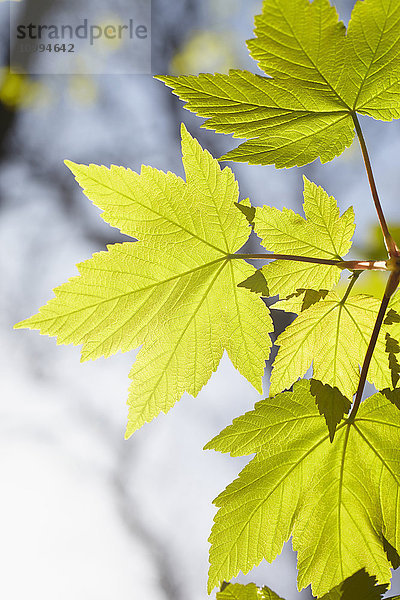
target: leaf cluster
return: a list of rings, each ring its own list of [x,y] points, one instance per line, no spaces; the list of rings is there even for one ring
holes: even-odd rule
[[[139,173],[124,168],[66,163],[86,195],[102,212],[102,219],[133,239],[110,247],[78,265],[79,274],[54,290],[55,296],[33,316],[17,324],[57,338],[57,343],[82,345],[82,361],[140,348],[130,374],[128,436],[162,412],[168,412],[185,393],[196,396],[214,373],[225,351],[236,368],[261,394],[263,373],[272,348],[273,322],[270,311],[283,311],[297,316],[276,341],[278,349],[271,371],[269,395],[210,441],[205,447],[238,456],[254,455],[239,475],[214,501],[218,508],[211,536],[209,591],[265,560],[272,562],[290,537],[298,554],[299,588],[311,585],[315,595],[326,600],[380,600],[390,580],[390,568],[400,565],[400,295],[395,293],[400,277],[400,255],[384,220],[357,113],[386,121],[400,117],[400,3],[396,0],[364,0],[356,3],[347,30],[328,0],[264,0],[262,14],[256,18],[255,38],[247,44],[264,75],[244,71],[160,78],[185,102],[188,109],[207,119],[203,126],[247,140],[221,159],[285,167],[305,165],[319,157],[323,163],[342,153],[358,134],[383,235],[389,252],[387,261],[348,259],[355,227],[352,206],[341,214],[336,200],[318,185],[304,178],[303,214],[270,206],[255,208],[248,199],[240,200],[238,185],[230,168],[221,166],[181,125],[182,151],[185,179],[144,165]],[[217,600],[280,600],[270,589],[228,583],[217,595]],[[369,269],[382,269],[390,274],[383,301],[356,291],[358,279]],[[240,252],[251,235],[258,237],[264,254],[247,254]],[[377,392],[360,404],[366,380],[375,386]],[[280,297],[269,310],[263,297]],[[265,259],[259,270],[249,260]],[[347,269],[350,275],[344,286],[342,273]]]

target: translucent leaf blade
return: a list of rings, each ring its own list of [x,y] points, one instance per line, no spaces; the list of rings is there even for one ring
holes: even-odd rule
[[[272,369],[270,394],[274,395],[282,390],[287,389],[313,365],[313,377],[322,382],[338,388],[344,396],[351,399],[358,385],[359,369],[363,362],[380,304],[378,300],[368,296],[351,296],[344,304],[335,293],[331,293],[299,315],[278,339],[277,343],[280,347]],[[382,329],[371,363],[368,380],[379,389],[391,386],[391,373],[386,352],[385,334]]]
[[[336,99],[314,90],[299,89],[298,82],[280,81],[259,76],[246,71],[231,71],[229,75],[215,74],[201,74],[197,76],[165,77],[156,77],[172,89],[182,100],[187,101],[187,108],[200,116],[209,118],[203,126],[221,133],[232,133],[234,137],[249,138],[242,145],[221,158],[254,164],[275,164],[278,168],[304,165],[319,157],[325,163],[343,152],[346,147],[351,145],[354,135],[353,123],[346,108],[337,104]]]
[[[328,0],[264,0],[262,14],[256,17],[255,38],[248,42],[250,53],[269,77],[265,78],[243,71],[232,71],[229,75],[207,74],[184,77],[157,77],[165,83],[183,100],[188,102],[187,109],[207,119],[204,126],[222,133],[229,133],[247,140],[238,147],[224,155],[221,159],[256,164],[275,164],[278,168],[305,165],[319,157],[322,163],[332,160],[350,146],[354,137],[353,115],[357,112],[379,119],[388,120],[400,117],[399,103],[400,89],[400,19],[398,3],[394,0],[367,0],[356,2],[346,36],[346,29]]]
[[[309,381],[299,381],[292,390],[258,402],[254,410],[238,418],[208,445],[236,455],[242,446],[247,452],[257,452],[256,456],[242,471],[239,476],[215,501],[219,508],[210,540],[210,589],[222,579],[230,579],[240,570],[245,573],[263,559],[272,561],[286,540],[293,534],[293,547],[298,553],[299,590],[311,583],[314,595],[323,596],[363,567],[383,585],[391,579],[390,566],[382,540],[387,527],[396,532],[395,521],[400,515],[398,496],[400,479],[399,462],[400,457],[399,444],[400,418],[397,411],[383,395],[377,394],[363,403],[353,425],[345,422],[339,424],[333,444],[329,439],[323,418],[318,415]],[[289,401],[296,406],[296,416],[287,417]],[[398,548],[400,541],[395,534],[389,543]],[[279,409],[283,410],[287,421],[276,419]]]
[[[239,211],[233,210],[232,203],[238,201],[238,185],[231,170],[227,167],[222,170],[208,152],[200,147],[183,126],[182,131],[182,149],[186,178],[186,182],[172,173],[165,173],[151,167],[142,166],[140,175],[126,168],[113,166],[109,170],[106,166],[88,165],[78,165],[66,160],[67,165],[73,173],[89,199],[97,206],[103,210],[102,218],[128,235],[164,247],[168,244],[185,246],[183,250],[206,245],[223,253],[236,252],[246,241],[250,232],[244,227],[245,221]]]
[[[216,596],[216,600],[284,600],[267,587],[258,588],[255,584],[251,583],[246,585],[236,584],[228,584],[223,591],[218,592]]]
[[[247,289],[238,287],[245,273],[251,273],[255,270],[247,264],[239,264],[235,261],[218,267],[209,283],[209,287],[196,298],[193,306],[186,300],[181,306],[177,305],[157,334],[140,352],[130,374],[132,381],[128,400],[129,414],[127,436],[157,415],[160,410],[166,413],[182,395],[185,391],[195,396],[216,369],[225,348],[234,366],[261,392],[261,381],[264,370],[266,355],[271,345],[269,334],[273,326],[264,304],[258,297]]]
[[[264,206],[256,210],[255,231],[261,239],[263,245],[267,250],[280,254],[289,254],[314,258],[339,260],[349,251],[354,230],[354,212],[351,207],[341,216],[335,199],[331,197],[320,187],[304,178],[304,211],[306,219],[285,207],[282,211],[274,207]],[[263,273],[267,281],[271,295],[279,294],[282,298],[298,291],[298,289],[331,290],[340,280],[341,271],[338,267],[301,262],[276,260],[263,267]]]
[[[237,209],[238,187],[230,169],[224,169],[182,128],[183,160],[187,178],[186,182],[169,173],[165,174],[147,167],[139,175],[126,169],[70,165],[91,200],[104,210],[103,217],[126,233],[140,237],[140,241],[114,245],[79,265],[80,274],[55,290],[56,296],[34,316],[20,323],[15,327],[28,327],[56,337],[59,343],[82,344],[82,360],[93,359],[142,346],[130,375],[132,382],[129,399],[129,416],[128,435],[162,411],[167,412],[186,391],[196,396],[215,370],[225,349],[238,370],[261,392],[262,377],[271,344],[269,334],[274,329],[268,310],[261,299],[239,284],[254,275],[256,269],[242,260],[230,258],[248,239],[251,229],[245,216]]]
[[[299,87],[306,89],[316,89],[339,104],[345,105],[336,89],[341,72],[344,67],[344,50],[345,28],[343,23],[339,22],[336,10],[327,0],[314,0],[313,4],[306,0],[264,0],[262,14],[256,17],[255,39],[248,40],[248,46],[252,57],[259,62],[260,68],[269,75],[290,78],[296,81]]]
[[[343,93],[349,105],[359,112],[383,120],[389,120],[400,117],[399,101],[400,97],[400,14],[398,2],[391,0],[365,0],[356,3],[353,9],[346,39],[346,62],[349,75],[343,83]]]

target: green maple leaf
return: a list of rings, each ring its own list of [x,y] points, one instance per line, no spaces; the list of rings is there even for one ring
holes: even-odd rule
[[[381,600],[386,591],[388,586],[385,584],[377,585],[376,578],[373,576],[368,575],[365,569],[361,569],[348,578],[343,582],[321,598],[321,600]]]
[[[290,295],[286,298],[278,301],[274,303],[273,308],[276,309],[299,314],[312,306],[324,298],[330,292],[327,290],[298,289],[296,293]]]
[[[386,348],[389,358],[389,362],[392,374],[392,385],[394,389],[398,385],[400,374],[400,356],[399,358],[400,350],[400,296],[397,292],[391,299],[389,304],[388,311],[385,322],[390,325],[389,332],[386,337]]]
[[[255,39],[248,41],[250,52],[268,78],[245,71],[231,71],[228,76],[223,74],[157,78],[172,88],[179,97],[187,102],[188,109],[208,119],[203,126],[221,133],[230,133],[239,138],[248,138],[238,148],[227,153],[222,159],[261,164],[274,164],[278,167],[303,166],[319,157],[323,163],[342,153],[352,142],[354,135],[353,115],[357,112],[377,119],[388,120],[400,117],[400,16],[398,2],[391,0],[365,0],[355,5],[346,35],[346,29],[328,0],[264,0],[262,14],[256,18]]]
[[[167,412],[185,392],[196,395],[216,369],[225,349],[238,370],[261,392],[261,380],[271,344],[269,334],[273,328],[268,311],[260,298],[238,285],[255,272],[255,268],[241,260],[230,258],[247,240],[251,230],[245,217],[234,204],[238,199],[238,186],[230,169],[221,170],[218,163],[182,128],[182,147],[187,183],[172,173],[165,173],[144,166],[140,175],[122,167],[85,166],[68,163],[87,196],[104,211],[102,217],[125,234],[139,238],[138,242],[116,244],[78,266],[80,274],[55,290],[56,296],[34,316],[18,324],[57,337],[58,343],[82,344],[82,360],[111,355],[119,350],[126,351],[142,346],[130,375],[132,382],[130,389],[128,435],[162,411]]]
[[[284,600],[267,587],[258,588],[255,584],[251,583],[246,585],[238,584],[228,584],[223,591],[218,592],[216,595],[216,600]]]
[[[318,413],[308,380],[303,380],[295,384],[292,392],[285,392],[257,403],[254,410],[238,418],[205,447],[229,453],[233,456],[257,454],[240,474],[214,502],[219,507],[211,535],[209,590],[222,580],[235,577],[239,571],[245,573],[265,559],[271,563],[281,551],[284,543],[293,535],[293,548],[298,554],[298,580],[299,590],[311,583],[314,595],[321,596],[363,567],[383,585],[391,580],[390,564],[384,548],[383,535],[395,549],[400,549],[400,466],[400,418],[397,409],[379,392],[362,403],[353,424],[343,421],[338,427],[332,444],[323,419]]]
[[[400,378],[400,365],[397,356],[400,352],[400,346],[399,341],[391,337],[388,332],[386,335],[386,352],[388,353],[389,361],[389,366],[391,371],[392,377],[392,385],[394,389],[397,385]]]
[[[306,219],[286,208],[281,211],[274,207],[264,206],[256,210],[254,229],[266,249],[276,253],[297,255],[314,258],[341,260],[351,247],[351,241],[354,231],[354,211],[350,207],[341,217],[336,201],[321,188],[304,177],[304,211]],[[263,271],[271,295],[287,296],[302,288],[320,290],[330,290],[338,283],[342,271],[339,267],[301,262],[277,260],[263,267]]]
[[[245,215],[250,225],[254,226],[254,219],[256,212],[256,208],[252,206],[250,201],[248,198],[240,201],[241,202],[235,203],[235,204],[240,211]]]
[[[313,377],[325,384],[338,388],[343,395],[350,399],[356,391],[359,379],[359,368],[363,363],[366,351],[369,343],[380,304],[379,300],[363,295],[350,296],[344,301],[334,292],[330,292],[327,296],[300,314],[277,339],[276,343],[280,347],[274,362],[271,378],[270,394],[274,395],[291,386],[298,378],[303,377],[309,368],[313,366]],[[391,387],[392,381],[385,341],[385,331],[383,328],[378,338],[367,379],[379,389]]]
[[[321,600],[381,600],[383,595],[387,589],[387,584],[377,585],[375,576],[369,576],[365,569],[361,569],[345,580],[321,598]],[[216,596],[217,600],[283,600],[267,587],[258,588],[255,584],[251,583],[246,585],[238,584],[227,584],[223,591],[218,592]],[[396,600],[400,596],[396,596],[391,599]]]
[[[311,378],[310,385],[310,393],[314,396],[320,414],[324,416],[329,432],[330,440],[333,441],[337,426],[348,413],[351,407],[351,403],[337,388],[324,384],[317,380]]]
[[[269,297],[270,294],[266,280],[261,270],[257,270],[256,272],[243,282],[239,284],[239,287],[244,287],[250,290],[254,293],[259,294],[264,297]]]

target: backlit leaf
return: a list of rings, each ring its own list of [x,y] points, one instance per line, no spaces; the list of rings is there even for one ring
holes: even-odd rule
[[[233,578],[241,571],[245,573],[265,559],[271,563],[281,551],[284,543],[292,536],[294,549],[298,554],[298,578],[299,590],[311,584],[314,595],[321,596],[364,567],[381,584],[389,583],[391,574],[390,565],[382,540],[383,534],[394,548],[400,549],[400,466],[400,418],[398,410],[379,392],[362,403],[353,425],[344,421],[338,425],[333,443],[329,439],[324,418],[319,415],[309,381],[303,380],[295,384],[292,392],[285,392],[257,403],[255,409],[238,418],[205,447],[238,456],[257,454],[238,476],[214,502],[219,508],[211,536],[209,590],[218,585],[221,580]]]
[[[278,338],[276,343],[280,347],[274,362],[271,378],[270,394],[274,395],[290,387],[298,378],[303,377],[312,364],[314,378],[337,389],[350,400],[358,387],[359,369],[363,362],[380,304],[378,299],[362,295],[350,296],[344,303],[335,292],[330,292],[327,296],[300,314]],[[381,330],[368,374],[368,380],[379,389],[391,387],[392,381],[386,349],[385,332]]]
[[[268,588],[266,587],[258,588],[255,584],[251,583],[246,585],[236,584],[228,584],[223,591],[218,592],[216,596],[216,600],[284,600]]]
[[[131,371],[128,435],[162,411],[167,412],[185,392],[196,395],[216,369],[225,349],[238,370],[260,391],[262,377],[271,342],[272,322],[263,301],[249,290],[238,285],[255,273],[255,268],[242,260],[230,258],[248,239],[251,229],[245,217],[234,204],[238,199],[238,186],[230,169],[221,170],[219,164],[182,128],[182,146],[187,182],[174,175],[143,166],[141,175],[124,168],[68,164],[88,197],[103,210],[103,219],[141,241],[113,245],[79,265],[80,274],[55,290],[56,296],[34,316],[18,324],[57,337],[58,343],[82,344],[82,361],[142,347]]]
[[[397,0],[366,0],[355,3],[347,31],[329,0],[264,0],[262,14],[256,17],[255,38],[248,42],[250,53],[268,77],[257,76],[247,71],[231,71],[229,75],[202,74],[198,76],[160,77],[187,105],[188,109],[207,119],[204,127],[248,139],[221,159],[248,162],[252,164],[274,164],[278,167],[302,166],[318,158],[325,162],[342,153],[352,142],[354,134],[353,115],[357,112],[387,121],[400,116],[399,102],[400,92],[400,10]]]
[[[321,415],[323,415],[327,424],[330,436],[330,440],[333,441],[337,425],[340,423],[344,416],[348,414],[351,406],[350,402],[337,388],[322,384],[322,383],[315,379],[311,379],[310,384],[310,392],[315,398],[318,409]]]
[[[262,241],[263,246],[268,250],[280,254],[289,254],[313,258],[341,260],[349,251],[354,230],[354,211],[350,207],[341,217],[336,201],[321,188],[304,177],[304,211],[306,219],[286,208],[281,211],[274,207],[264,206],[256,210],[255,223],[255,231]],[[339,267],[312,263],[283,260],[276,260],[263,267],[263,273],[267,281],[271,295],[279,294],[282,298],[295,292],[299,289],[330,290],[338,283],[342,271]]]
[[[387,590],[387,585],[385,584],[377,585],[375,576],[369,576],[365,569],[361,569],[348,578],[343,582],[321,598],[321,600],[380,600]]]
[[[250,290],[255,293],[259,294],[264,297],[270,296],[270,294],[267,283],[265,277],[262,272],[262,270],[258,270],[247,279],[241,283],[240,283],[238,287],[244,287]]]

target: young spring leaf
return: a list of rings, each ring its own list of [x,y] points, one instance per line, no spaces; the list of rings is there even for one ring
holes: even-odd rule
[[[256,210],[255,223],[255,231],[262,241],[263,246],[268,250],[277,253],[298,255],[306,257],[341,260],[351,248],[351,241],[354,231],[354,211],[350,207],[341,217],[336,201],[321,188],[304,177],[304,211],[306,219],[286,208],[281,211],[274,207],[264,206]],[[322,265],[303,262],[276,260],[263,267],[263,273],[267,281],[270,294],[285,297],[302,288],[318,290],[330,290],[338,283],[342,270],[336,266]]]
[[[388,587],[386,584],[377,585],[375,576],[369,576],[365,569],[361,569],[345,580],[321,598],[321,600],[381,600]],[[258,588],[255,584],[251,583],[246,585],[238,584],[228,584],[223,591],[218,592],[216,596],[217,600],[283,600],[276,594],[267,587]],[[400,598],[397,596],[391,600]]]
[[[240,283],[238,287],[244,287],[250,290],[254,293],[259,294],[264,297],[269,297],[270,293],[268,287],[265,277],[262,272],[262,270],[257,270],[254,274],[244,281]]]
[[[275,303],[272,308],[296,314],[299,314],[312,306],[327,296],[329,290],[318,290],[318,291],[310,289],[300,289],[295,293],[290,295],[286,298]]]
[[[368,115],[376,119],[387,121],[400,118],[400,107],[399,103],[400,95],[400,14],[398,2],[390,0],[365,0],[361,2],[356,2],[349,23],[346,40],[346,62],[347,68],[343,76],[349,75],[347,81],[342,80],[343,95],[347,103],[362,114]]]
[[[400,353],[400,346],[399,341],[391,337],[388,332],[386,335],[386,351],[388,354],[389,362],[389,366],[391,371],[392,379],[392,387],[395,388],[399,382],[400,376],[400,366],[397,355]]]
[[[400,413],[380,392],[363,402],[352,425],[344,421],[338,426],[333,444],[329,440],[324,419],[319,414],[307,379],[294,384],[293,392],[286,392],[257,403],[254,410],[238,418],[205,447],[229,453],[233,456],[257,454],[240,474],[214,502],[219,507],[211,535],[209,589],[237,575],[239,571],[246,573],[263,559],[272,562],[292,534],[294,550],[298,552],[298,578],[299,590],[311,583],[314,595],[320,597],[363,567],[381,583],[390,581],[390,565],[382,541],[383,534],[394,548],[400,549],[400,467]]]
[[[250,225],[253,226],[254,224],[254,219],[256,212],[256,208],[252,206],[250,201],[248,198],[240,201],[236,203],[235,204],[240,211],[245,215]]]
[[[267,587],[258,588],[255,584],[251,583],[246,585],[238,584],[228,584],[223,591],[218,592],[216,595],[216,600],[284,600]]]
[[[388,120],[400,117],[399,101],[400,93],[400,16],[398,3],[391,0],[366,0],[356,3],[347,32],[328,0],[264,0],[262,14],[256,18],[255,38],[248,43],[251,54],[269,78],[256,75],[246,71],[231,71],[229,75],[203,74],[198,76],[160,77],[181,99],[186,101],[188,109],[207,119],[205,127],[248,140],[221,158],[255,164],[274,164],[278,167],[302,166],[318,158],[325,162],[342,153],[352,142],[354,134],[353,115],[357,112],[379,119]]]
[[[397,292],[391,299],[385,322],[390,325],[389,332],[386,337],[386,348],[389,358],[389,363],[392,375],[392,385],[394,389],[399,384],[400,368],[400,296]]]
[[[388,587],[386,584],[377,585],[376,578],[373,576],[368,575],[365,569],[361,569],[348,578],[339,585],[321,598],[321,600],[381,600]]]
[[[379,300],[363,295],[350,296],[344,301],[334,292],[330,292],[327,296],[300,314],[278,338],[276,343],[280,347],[274,362],[271,377],[270,395],[274,395],[291,386],[298,378],[303,377],[312,364],[313,370],[313,377],[325,384],[338,388],[343,395],[351,399],[357,388],[359,377],[359,367],[363,362],[380,304]],[[392,381],[386,349],[385,334],[383,329],[379,336],[367,379],[379,389],[391,387]]]
[[[329,432],[330,440],[333,441],[337,425],[341,422],[344,416],[347,415],[351,407],[351,403],[338,389],[322,383],[314,379],[310,379],[310,392],[315,398],[319,413],[324,416]]]
[[[82,359],[87,360],[142,346],[130,375],[132,382],[130,389],[128,435],[162,411],[167,412],[185,392],[196,395],[216,369],[225,349],[237,369],[260,391],[262,375],[271,344],[269,334],[273,329],[268,310],[260,298],[239,284],[255,273],[255,268],[242,260],[229,258],[248,240],[251,229],[245,217],[234,204],[238,199],[238,186],[230,169],[221,170],[219,164],[182,128],[182,147],[187,183],[172,173],[165,173],[144,166],[140,175],[125,168],[68,164],[88,197],[103,210],[103,218],[124,233],[140,240],[111,246],[78,266],[80,274],[55,290],[56,296],[34,316],[18,324],[57,337],[58,343],[83,344]]]
[[[203,126],[216,132],[233,134],[235,138],[248,138],[249,141],[243,143],[236,149],[223,156],[220,160],[231,160],[253,164],[274,164],[278,168],[303,165],[313,161],[319,156],[322,162],[328,162],[351,145],[354,135],[352,120],[345,105],[336,103],[334,99],[325,98],[315,91],[300,89],[295,82],[287,79],[270,79],[245,71],[230,70],[229,75],[217,74],[201,74],[197,76],[162,76],[157,78],[173,89],[174,93],[187,102],[186,108],[200,116],[208,118]]]

